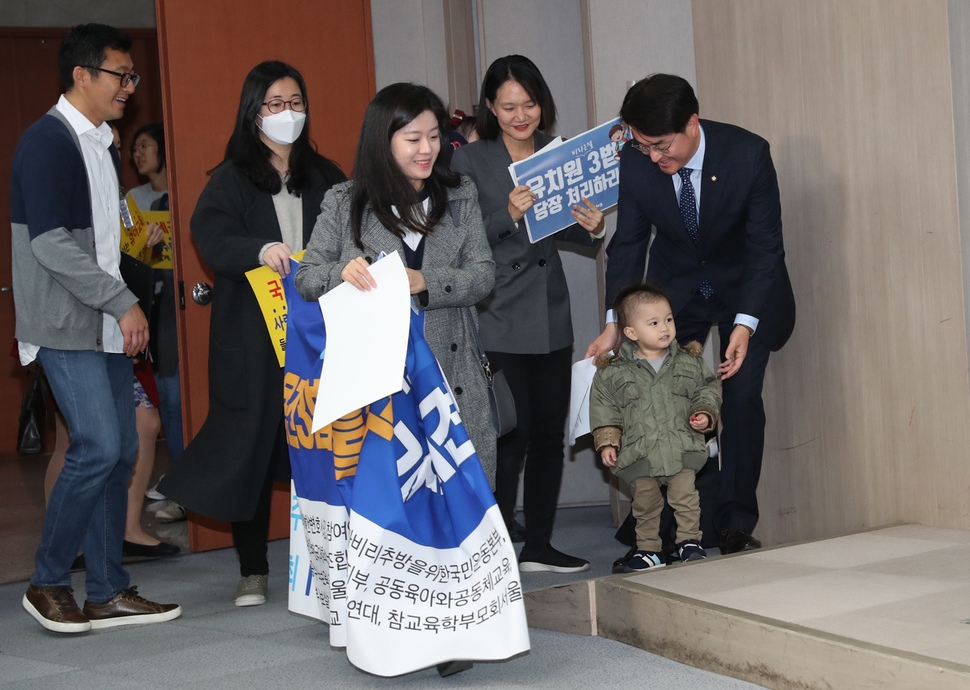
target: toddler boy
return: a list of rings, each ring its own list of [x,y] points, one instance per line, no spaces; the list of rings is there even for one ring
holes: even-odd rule
[[[617,297],[615,309],[622,340],[618,355],[602,362],[593,379],[590,400],[590,419],[596,450],[614,474],[633,488],[632,514],[636,520],[637,552],[623,566],[629,573],[665,564],[659,533],[660,515],[665,503],[659,487],[667,485],[667,500],[673,508],[677,525],[676,546],[683,562],[707,558],[701,542],[699,497],[694,485],[695,472],[703,467],[709,457],[704,434],[715,429],[721,400],[716,378],[701,357],[702,346],[694,341],[682,349],[675,340],[676,332],[670,305],[662,290],[645,283],[624,289]]]

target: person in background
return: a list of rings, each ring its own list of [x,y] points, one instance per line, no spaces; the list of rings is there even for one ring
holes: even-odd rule
[[[466,115],[464,111],[456,109],[450,119],[449,124],[445,132],[447,141],[446,154],[450,155],[451,151],[467,144],[478,140],[478,135],[475,129],[476,121],[476,117]]]
[[[161,123],[149,123],[139,128],[132,141],[129,153],[139,175],[148,178],[148,182],[133,188],[129,192],[141,211],[150,211],[152,204],[168,193],[168,183],[164,141],[164,131]]]
[[[121,564],[125,523],[126,486],[135,463],[138,444],[132,395],[133,370],[131,358],[148,345],[149,323],[120,275],[119,156],[107,121],[120,119],[139,79],[133,68],[128,35],[100,23],[75,26],[64,39],[58,54],[58,67],[64,92],[54,107],[23,133],[14,152],[10,203],[16,331],[21,363],[40,360],[71,435],[64,466],[52,487],[34,574],[21,604],[45,629],[69,634],[128,624],[164,622],[179,617],[183,609],[176,604],[158,604],[140,597]],[[86,584],[87,598],[80,609],[73,595],[69,570],[82,545],[87,561]]]
[[[586,560],[557,551],[551,542],[564,462],[564,434],[569,398],[573,339],[568,290],[557,245],[560,240],[592,247],[600,242],[604,232],[604,216],[587,198],[571,212],[578,223],[532,245],[522,219],[536,198],[527,185],[513,186],[507,166],[533,154],[552,140],[546,132],[555,128],[556,109],[551,93],[538,68],[527,57],[512,55],[495,60],[487,71],[482,84],[476,127],[480,140],[455,150],[452,167],[477,184],[486,233],[497,266],[494,291],[479,303],[481,341],[494,370],[503,370],[515,400],[517,428],[499,440],[495,497],[514,541],[526,541],[518,558],[521,571],[579,572],[590,567]],[[519,474],[525,460],[524,493],[525,528],[514,521]]]
[[[150,318],[152,337],[149,345],[159,400],[159,412],[171,463],[179,462],[184,448],[176,321],[176,298],[173,270],[155,268],[156,288]],[[136,132],[130,151],[131,157],[139,173],[150,181],[131,190],[130,195],[142,211],[169,211],[168,183],[164,131],[162,123],[148,123]],[[155,259],[161,258],[157,249],[163,239],[162,229],[155,223],[150,223],[147,244]],[[155,516],[168,521],[185,517],[185,510],[176,503],[163,504]],[[146,490],[146,496],[154,502],[167,498],[157,491],[157,486]]]
[[[209,344],[209,411],[203,426],[159,484],[158,491],[182,506],[216,519],[231,522],[233,541],[240,563],[240,577],[233,600],[237,606],[259,605],[266,602],[269,569],[267,547],[272,486],[278,470],[286,477],[289,467],[283,416],[283,376],[261,310],[244,273],[265,265],[284,276],[290,272],[289,256],[303,249],[310,236],[325,193],[335,184],[347,179],[336,165],[318,153],[308,134],[310,107],[303,77],[294,67],[279,61],[266,61],[253,68],[244,80],[233,131],[222,163],[213,170],[191,218],[191,232],[203,259],[215,274]]]

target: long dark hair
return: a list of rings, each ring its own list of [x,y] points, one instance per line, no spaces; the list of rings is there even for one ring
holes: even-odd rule
[[[290,77],[296,81],[307,107],[306,112],[309,119],[309,107],[305,83],[300,72],[288,64],[278,61],[265,61],[254,67],[245,78],[242,90],[234,129],[227,145],[223,162],[230,162],[237,166],[259,190],[272,194],[278,193],[281,189],[280,175],[271,162],[273,152],[260,138],[255,119],[262,105],[267,91],[271,85],[280,79]],[[288,163],[290,172],[286,187],[289,192],[297,195],[309,185],[311,170],[323,157],[317,152],[315,144],[309,138],[309,121],[292,146]]]
[[[447,211],[447,189],[460,186],[460,176],[451,170],[444,151],[440,151],[423,188],[429,193],[430,205],[427,216],[414,209],[419,201],[418,193],[395,161],[391,149],[391,139],[394,134],[426,111],[432,112],[437,120],[439,132],[443,132],[448,122],[448,115],[440,98],[426,86],[410,83],[395,83],[384,88],[375,95],[366,109],[356,152],[352,176],[351,219],[354,244],[362,249],[361,232],[364,212],[368,204],[382,225],[399,238],[409,229],[427,236]],[[397,214],[390,207],[395,206]]]
[[[494,104],[498,89],[508,81],[514,81],[520,84],[539,107],[541,111],[540,121],[537,129],[544,132],[552,130],[556,123],[557,110],[549,88],[536,65],[528,58],[521,55],[510,55],[495,60],[489,67],[483,79],[477,116],[476,129],[481,139],[490,140],[497,138],[501,131],[497,119],[489,107],[489,103]]]

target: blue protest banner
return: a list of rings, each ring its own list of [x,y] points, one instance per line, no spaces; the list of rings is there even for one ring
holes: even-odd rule
[[[412,312],[403,390],[346,416],[312,435],[310,430],[316,398],[328,393],[317,389],[327,334],[318,303],[304,301],[292,286],[295,269],[283,283],[289,308],[283,403],[295,498],[291,551],[290,609],[318,617],[330,625],[330,645],[346,648],[349,661],[362,670],[381,676],[399,675],[456,659],[502,660],[530,649],[516,557],[481,464],[460,420],[454,398],[423,335],[423,313]]]

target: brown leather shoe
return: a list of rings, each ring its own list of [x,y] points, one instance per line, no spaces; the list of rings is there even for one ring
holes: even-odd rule
[[[54,632],[65,633],[79,633],[89,631],[92,627],[91,622],[79,609],[73,595],[73,589],[68,586],[37,587],[31,584],[23,598],[23,608],[45,628]]]
[[[137,587],[130,587],[123,590],[106,604],[94,604],[85,600],[83,613],[90,621],[91,629],[99,629],[132,624],[148,624],[168,621],[179,617],[183,611],[178,604],[160,604],[149,601],[137,595]]]

